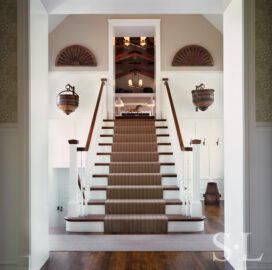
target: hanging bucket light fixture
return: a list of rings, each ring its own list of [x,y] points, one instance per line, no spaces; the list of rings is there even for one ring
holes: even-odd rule
[[[70,85],[71,84],[67,84],[65,87],[66,90],[61,91],[57,96],[57,104],[58,108],[62,110],[66,115],[68,115],[73,112],[78,108],[79,104],[79,97],[77,93],[75,91],[75,87]]]
[[[196,110],[197,112],[199,108],[201,111],[205,111],[209,108],[208,107],[212,105],[214,101],[214,89],[205,89],[205,85],[203,83],[198,86],[196,86],[196,90],[192,90],[192,95],[193,103],[196,107]]]

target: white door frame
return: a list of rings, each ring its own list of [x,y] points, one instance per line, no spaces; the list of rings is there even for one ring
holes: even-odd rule
[[[161,116],[160,86],[161,70],[161,54],[160,43],[161,45],[160,38],[160,19],[108,19],[108,33],[109,51],[108,55],[109,69],[108,67],[109,72],[107,94],[107,99],[108,117],[113,119],[114,105],[115,80],[114,76],[115,72],[114,73],[115,65],[114,51],[113,49],[115,45],[113,41],[115,37],[115,28],[123,26],[124,27],[136,26],[145,27],[154,27],[155,49],[155,78],[156,84],[155,82],[156,88],[156,113],[157,117]]]

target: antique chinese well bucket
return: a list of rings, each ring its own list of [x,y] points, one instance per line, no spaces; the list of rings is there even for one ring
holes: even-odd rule
[[[200,86],[196,86],[196,90],[192,90],[192,95],[193,103],[196,107],[196,111],[198,111],[199,108],[201,111],[205,111],[209,108],[208,107],[212,105],[214,101],[214,89],[205,89],[205,85],[203,84],[198,85]]]
[[[77,93],[75,91],[75,87],[68,84],[65,86],[66,90],[60,92],[57,96],[57,104],[58,108],[65,112],[64,113],[68,115],[73,112],[78,108],[79,104],[79,97]]]

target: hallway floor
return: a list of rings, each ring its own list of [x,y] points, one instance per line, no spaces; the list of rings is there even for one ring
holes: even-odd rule
[[[41,270],[83,270],[87,269],[96,270],[105,270],[109,269],[124,270],[131,270],[135,269],[140,270],[179,270],[177,269],[190,270],[231,270],[233,269],[227,262],[223,263],[224,262],[213,261],[213,252],[50,252],[50,258]],[[203,213],[207,218],[205,222],[205,231],[201,233],[211,234],[224,231],[224,205],[222,202],[219,207],[215,206],[203,206]],[[61,234],[66,233],[63,229],[57,228],[51,230],[51,233],[57,233]],[[218,258],[223,258],[223,252],[214,252]]]

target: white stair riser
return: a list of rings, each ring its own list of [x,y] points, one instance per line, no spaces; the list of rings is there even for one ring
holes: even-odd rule
[[[88,214],[96,215],[101,214],[105,214],[105,205],[88,205]],[[181,215],[182,213],[182,206],[180,205],[166,205],[166,214],[176,214]]]
[[[168,232],[192,232],[203,231],[204,229],[204,221],[168,221]]]
[[[168,145],[158,145],[158,152],[172,152],[172,147]],[[112,152],[112,146],[98,146],[98,152]]]
[[[110,161],[110,155],[97,155],[96,159],[94,160],[97,162],[105,163],[109,163]],[[159,162],[174,162],[174,159],[172,155],[159,155]]]
[[[174,165],[173,167],[172,165],[170,166],[160,166],[160,173],[167,174],[172,173],[176,173],[176,169]],[[109,172],[109,166],[95,166],[95,173],[98,174],[108,174]]]
[[[66,221],[66,231],[71,232],[104,232],[104,221],[92,221],[76,222],[72,222]]]
[[[91,190],[90,193],[90,199],[106,199],[106,191],[104,190]],[[163,198],[166,199],[179,199],[179,191],[177,190],[164,190],[163,193]]]
[[[91,183],[92,186],[107,186],[108,184],[108,178],[92,178]],[[177,178],[167,177],[163,177],[162,180],[162,185],[166,186],[169,185],[178,185],[178,181]]]
[[[102,221],[96,221],[88,222],[90,221],[82,222],[72,222],[66,221],[66,231],[73,232],[104,232],[104,222]],[[168,232],[192,232],[203,231],[204,229],[204,221],[169,221],[168,224]]]

